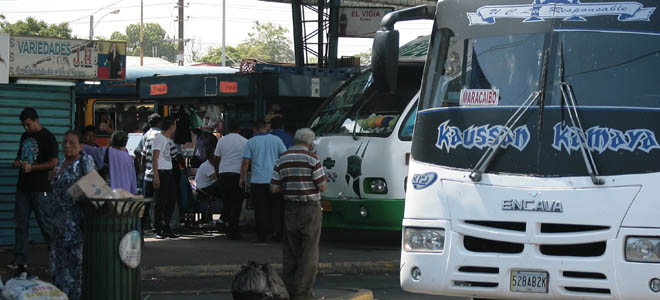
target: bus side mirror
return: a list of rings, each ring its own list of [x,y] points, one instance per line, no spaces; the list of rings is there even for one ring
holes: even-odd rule
[[[397,78],[399,51],[399,32],[396,30],[380,30],[375,33],[372,50],[372,56],[371,63],[373,78],[376,89],[386,92],[395,93],[397,86]]]

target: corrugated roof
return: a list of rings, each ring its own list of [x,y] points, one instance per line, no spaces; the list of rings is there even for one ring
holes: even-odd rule
[[[341,6],[373,7],[394,7],[395,9],[399,9],[409,7],[425,4],[433,4],[437,3],[437,0],[341,0]],[[303,3],[310,5],[317,5],[319,0],[302,0]],[[262,0],[260,1],[272,2],[287,3],[291,3],[291,0]]]

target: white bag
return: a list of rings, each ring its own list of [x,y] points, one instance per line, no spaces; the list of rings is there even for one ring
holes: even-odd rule
[[[68,296],[52,284],[39,280],[36,276],[28,280],[26,273],[22,273],[20,277],[12,278],[3,286],[0,279],[0,289],[2,289],[1,300],[68,300]]]

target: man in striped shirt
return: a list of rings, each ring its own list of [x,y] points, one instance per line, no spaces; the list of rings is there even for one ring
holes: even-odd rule
[[[320,162],[316,156],[309,151],[315,137],[314,132],[307,127],[296,131],[294,138],[294,145],[287,150],[276,162],[271,182],[271,193],[283,193],[285,211],[284,216],[283,261],[283,278],[292,300],[313,299],[312,288],[318,269],[319,252],[318,247],[321,231],[322,215],[320,201],[321,197],[320,193],[326,190],[326,177]]]

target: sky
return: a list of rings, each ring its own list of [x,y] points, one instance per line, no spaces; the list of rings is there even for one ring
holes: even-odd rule
[[[12,23],[30,16],[48,23],[68,22],[74,36],[85,39],[89,37],[90,15],[94,15],[94,36],[109,38],[114,31],[125,33],[126,25],[140,23],[140,0],[0,0],[0,13],[4,14],[7,20]],[[293,34],[291,5],[253,0],[226,0],[226,45],[235,46],[246,39],[255,22],[271,22],[289,29],[289,37],[293,42]],[[222,45],[222,0],[185,0],[184,5],[184,39],[192,39],[186,46],[186,55],[192,47],[205,52],[211,47],[218,47]],[[178,38],[178,10],[176,0],[144,0],[144,23],[159,23],[171,37]],[[419,36],[430,34],[432,23],[428,21],[413,21],[399,24],[395,27],[400,31],[400,39],[401,45]],[[355,54],[371,50],[372,39],[361,38],[339,38],[339,56]],[[121,11],[117,14],[108,14],[117,9]]]

